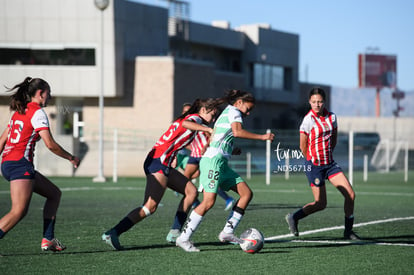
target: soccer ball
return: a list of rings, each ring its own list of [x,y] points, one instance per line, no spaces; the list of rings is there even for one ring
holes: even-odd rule
[[[240,235],[240,239],[243,241],[240,244],[241,249],[245,252],[253,254],[258,252],[263,248],[264,244],[264,237],[262,233],[257,229],[253,228],[249,228]]]

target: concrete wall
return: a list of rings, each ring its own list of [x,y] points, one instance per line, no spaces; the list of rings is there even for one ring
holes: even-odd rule
[[[384,117],[348,117],[338,116],[338,127],[339,131],[350,132],[348,131],[361,132],[378,132],[382,140],[387,139],[391,141],[408,141],[410,150],[414,149],[414,118],[406,118]]]
[[[43,141],[41,139],[36,145],[34,161],[35,169],[41,173],[46,176],[53,176],[57,175],[62,176],[70,176],[74,175],[75,171],[71,163],[67,160],[57,156],[51,152],[46,147]],[[69,152],[73,152],[73,140],[71,136],[56,135],[58,136],[54,136],[55,139],[63,148]]]
[[[105,119],[104,168],[104,176],[112,176],[113,168],[113,142],[114,130],[118,129],[119,138],[118,169],[119,175],[126,176],[144,176],[142,167],[146,156],[156,141],[167,128],[173,120],[173,91],[174,60],[170,57],[136,57],[135,73],[134,96],[132,107],[105,107],[104,114]],[[94,107],[84,107],[84,116],[87,123],[84,130],[88,151],[76,175],[93,176],[97,175],[98,167],[98,145],[99,137],[98,126],[99,118],[98,109]]]
[[[65,140],[71,136],[61,136],[56,126],[61,126],[63,119],[61,115],[62,107],[67,107],[80,113],[84,122],[84,160],[75,175],[96,176],[98,168],[98,139],[99,111],[97,97],[100,93],[100,68],[104,68],[105,121],[104,170],[106,177],[112,174],[114,128],[119,130],[119,174],[125,176],[143,175],[142,164],[147,153],[175,117],[180,113],[182,103],[200,97],[221,97],[227,89],[250,89],[248,68],[252,62],[261,62],[264,53],[268,63],[283,66],[292,66],[294,82],[297,83],[297,36],[252,26],[252,33],[257,32],[257,42],[264,43],[262,48],[251,50],[246,34],[237,30],[223,29],[191,22],[190,43],[202,43],[220,52],[226,49],[242,56],[243,73],[218,71],[210,62],[181,60],[168,57],[170,38],[168,34],[168,10],[162,8],[121,0],[110,1],[110,6],[103,12],[104,26],[104,65],[101,59],[100,31],[102,13],[94,6],[93,1],[77,0],[40,0],[36,1],[18,0],[0,0],[0,47],[44,48],[63,47],[86,47],[95,49],[96,66],[45,66],[23,65],[0,66],[0,84],[10,87],[24,79],[27,75],[45,78],[50,83],[57,105],[45,108],[50,116],[52,132],[73,150],[77,150],[76,141],[72,143]],[[277,108],[284,97],[294,101],[292,92],[281,91],[275,95],[274,100],[263,108],[259,104],[246,123],[246,127],[253,127],[255,118],[259,116],[268,118],[272,108]],[[2,92],[0,110],[4,114],[0,119],[6,125],[9,117],[7,95]],[[41,162],[66,163],[54,159],[53,154],[44,152],[41,156]],[[268,121],[262,121],[265,126],[279,113],[274,112]],[[71,107],[69,98],[77,101],[77,106]],[[65,167],[63,172],[59,169],[53,169],[58,173],[67,173]],[[297,93],[298,87],[292,87],[293,93]],[[294,54],[293,59],[285,63]]]
[[[0,65],[0,84],[10,86],[22,81],[26,76],[40,77],[47,80],[53,89],[54,96],[81,97],[96,96],[100,93],[100,69],[102,65],[101,54],[101,13],[94,5],[93,1],[75,0],[62,0],[58,1],[52,0],[33,1],[17,0],[13,1],[5,0],[0,0],[0,46],[6,48],[45,49],[80,48],[95,48],[96,66],[72,66]],[[115,87],[115,52],[113,6],[111,3],[103,13],[104,35],[104,76],[105,96],[112,97],[117,94]]]

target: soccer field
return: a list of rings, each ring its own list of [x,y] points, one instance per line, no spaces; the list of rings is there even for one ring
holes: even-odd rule
[[[188,253],[166,242],[165,238],[169,230],[179,199],[171,190],[167,190],[161,205],[155,214],[137,225],[120,237],[121,244],[127,249],[123,251],[114,251],[100,240],[101,234],[120,220],[132,209],[142,203],[145,184],[144,178],[120,178],[118,183],[93,183],[91,178],[51,178],[64,191],[56,225],[56,235],[68,248],[62,253],[42,252],[40,246],[42,235],[42,207],[44,200],[37,195],[33,196],[28,215],[0,241],[0,274],[220,274],[414,274],[414,172],[410,172],[408,183],[403,182],[403,173],[394,172],[387,174],[369,174],[369,182],[362,182],[362,174],[354,174],[354,188],[356,192],[355,230],[364,240],[355,242],[342,240],[343,224],[343,198],[337,190],[328,184],[328,208],[302,220],[299,225],[300,237],[295,238],[290,235],[284,218],[286,214],[311,201],[313,197],[304,175],[292,175],[288,182],[282,175],[272,175],[270,186],[265,185],[265,176],[255,176],[248,182],[255,195],[236,233],[240,234],[249,227],[254,227],[262,231],[266,239],[264,247],[258,254],[248,254],[242,251],[238,245],[222,245],[216,237],[224,225],[228,212],[224,211],[224,201],[218,198],[215,206],[206,216],[193,238],[196,246],[201,249],[201,253]],[[4,215],[9,209],[10,205],[9,184],[2,179],[0,183],[0,215]]]

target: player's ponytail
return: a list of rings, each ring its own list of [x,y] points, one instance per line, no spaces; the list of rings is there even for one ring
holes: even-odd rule
[[[23,82],[17,84],[12,88],[7,90],[7,92],[11,92],[16,89],[16,92],[10,96],[10,110],[15,111],[21,114],[24,114],[28,103],[32,100],[30,99],[35,96],[37,90],[45,91],[46,90],[51,90],[49,85],[44,79],[36,78],[26,77]]]
[[[254,104],[255,104],[255,99],[253,95],[249,92],[240,90],[233,89],[226,91],[226,96],[220,100],[224,100],[227,101],[228,104],[233,105],[236,101],[240,99],[246,102],[250,102]]]
[[[193,102],[191,106],[187,111],[177,118],[178,119],[182,119],[186,117],[187,115],[192,114],[196,114],[200,112],[201,108],[203,108],[204,107],[208,112],[216,109],[220,103],[217,99],[210,98],[204,99],[200,99],[198,98]]]
[[[192,104],[190,108],[185,112],[178,117],[177,120],[180,120],[184,118],[188,115],[191,114],[198,113],[198,112],[200,108],[200,103],[201,99],[197,98]]]

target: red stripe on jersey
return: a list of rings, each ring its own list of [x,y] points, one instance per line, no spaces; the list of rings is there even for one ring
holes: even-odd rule
[[[204,132],[200,131],[199,131],[195,137],[191,144],[191,157],[199,158],[202,157],[203,148],[205,147],[208,141],[207,135]]]
[[[183,119],[174,121],[170,126],[166,132],[162,135],[154,146],[154,158],[160,158],[160,161],[165,165],[169,167],[174,159],[178,151],[191,143],[196,135],[197,131],[192,131],[187,129],[182,126],[182,124],[185,120],[189,120],[196,123],[201,124],[203,119],[197,114],[190,114]]]
[[[306,125],[309,129],[309,133],[302,130],[300,131],[308,135],[308,160],[312,160],[315,165],[325,165],[331,163],[333,160],[332,136],[336,128],[336,124],[333,120],[334,114],[324,110],[323,115],[319,116],[312,111],[307,114],[307,122],[311,121],[310,125]]]

